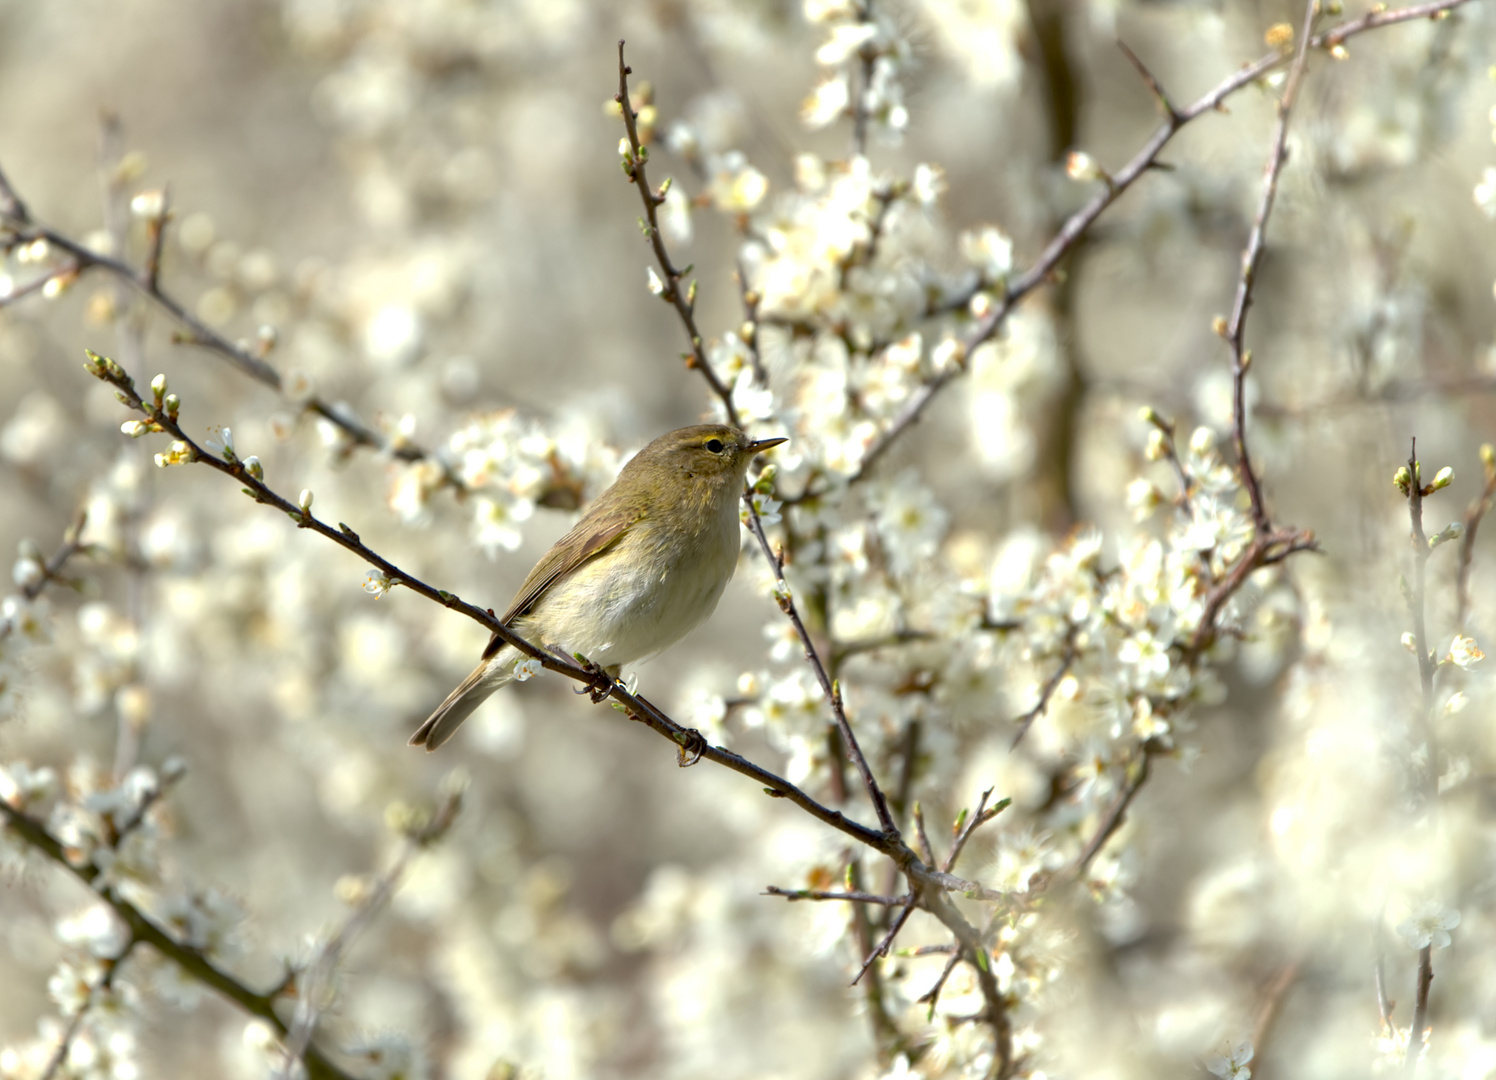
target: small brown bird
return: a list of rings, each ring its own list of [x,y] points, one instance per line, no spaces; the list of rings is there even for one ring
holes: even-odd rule
[[[625,465],[617,480],[592,503],[581,520],[531,570],[501,621],[532,644],[569,654],[581,654],[616,679],[623,665],[657,654],[709,618],[735,569],[740,546],[738,506],[749,465],[756,455],[787,440],[778,438],[756,441],[730,425],[698,425],[669,432],[650,443]],[[484,651],[482,661],[414,733],[409,744],[438,749],[488,695],[513,678],[513,667],[522,655],[495,635]]]

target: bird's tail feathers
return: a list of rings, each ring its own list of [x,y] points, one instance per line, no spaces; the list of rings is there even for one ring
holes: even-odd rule
[[[409,740],[409,745],[425,747],[428,752],[436,750],[448,740],[462,723],[495,691],[513,678],[512,663],[515,658],[512,649],[506,649],[507,656],[498,656],[480,663],[447,697],[422,724]]]

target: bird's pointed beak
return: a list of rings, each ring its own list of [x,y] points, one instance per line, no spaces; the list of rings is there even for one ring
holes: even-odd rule
[[[777,438],[760,440],[749,443],[745,449],[749,454],[756,455],[788,441],[788,438]]]

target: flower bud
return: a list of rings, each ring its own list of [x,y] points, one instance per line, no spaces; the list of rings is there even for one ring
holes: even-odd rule
[[[164,214],[166,206],[166,196],[163,189],[153,189],[138,193],[131,199],[130,206],[131,213],[140,218],[148,220],[158,219]]]
[[[309,489],[303,489],[299,495],[298,504],[303,514],[308,514],[313,503],[313,492]]]

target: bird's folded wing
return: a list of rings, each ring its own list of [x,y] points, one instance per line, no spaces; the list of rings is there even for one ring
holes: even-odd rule
[[[529,573],[501,620],[505,625],[530,611],[549,588],[616,543],[631,526],[645,515],[638,508],[597,506],[551,548]],[[485,659],[491,658],[503,645],[502,639],[494,635],[483,653]]]

